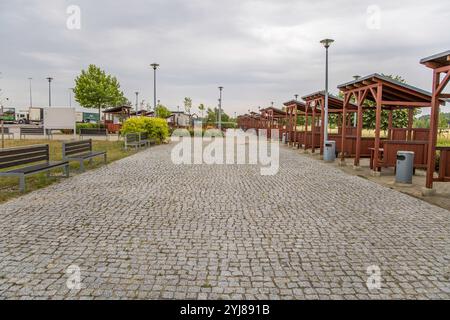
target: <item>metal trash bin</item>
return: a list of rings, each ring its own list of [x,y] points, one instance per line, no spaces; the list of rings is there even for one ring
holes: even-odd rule
[[[412,180],[414,169],[414,152],[408,151],[397,151],[396,174],[396,183],[412,184]]]
[[[323,160],[328,162],[332,162],[335,161],[336,157],[336,142],[334,141],[326,141],[325,144],[324,149]]]

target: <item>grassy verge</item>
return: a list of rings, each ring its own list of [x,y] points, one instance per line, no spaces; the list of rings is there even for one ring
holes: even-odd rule
[[[93,149],[96,150],[107,151],[108,163],[121,159],[135,153],[136,152],[131,150],[125,151],[123,148],[123,142],[117,141],[93,141]],[[61,160],[62,156],[62,141],[34,140],[5,140],[5,148],[11,147],[26,146],[38,144],[50,144],[50,160]],[[12,177],[0,177],[0,203],[21,195],[18,188],[18,178]],[[46,172],[32,175],[31,175],[26,178],[26,191],[29,192],[45,187],[61,179],[53,177],[47,178]],[[92,165],[85,164],[86,170],[90,170],[103,165],[103,157],[95,157],[93,161]],[[75,174],[79,167],[78,162],[70,162],[70,171],[71,175]],[[62,174],[62,169],[56,169],[51,172],[52,175],[57,175]]]

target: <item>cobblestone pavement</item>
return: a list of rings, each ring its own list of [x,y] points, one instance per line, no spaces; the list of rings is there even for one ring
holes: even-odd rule
[[[96,170],[90,171],[0,205],[0,298],[73,299],[111,298],[180,299],[285,299],[428,298],[449,299],[450,212],[360,178],[347,175],[333,167],[301,155],[296,151],[281,147],[279,175],[261,176],[258,166],[242,165],[214,166],[174,166],[170,160],[170,144],[149,149]],[[381,289],[367,289],[368,267],[374,265],[380,267]],[[70,265],[80,266],[81,290],[69,289],[65,283],[75,275],[65,273]]]

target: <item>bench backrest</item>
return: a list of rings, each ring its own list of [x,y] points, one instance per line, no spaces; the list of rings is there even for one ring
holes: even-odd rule
[[[42,127],[20,127],[20,134],[35,135],[44,135],[44,128]]]
[[[8,127],[4,127],[3,129],[3,133],[5,134],[9,134],[10,132]],[[2,129],[0,127],[0,135],[2,133]]]
[[[67,157],[66,156],[83,153],[90,152],[92,151],[92,140],[91,139],[87,140],[70,142],[63,142],[62,152],[63,154],[63,158]]]
[[[12,148],[4,149],[0,150],[0,169],[8,168],[17,166],[27,164],[44,161],[49,161],[49,145],[47,144],[45,145],[36,145],[24,147]]]
[[[133,143],[139,141],[139,134],[135,133],[129,133],[125,135],[125,139],[126,143]]]
[[[147,132],[143,132],[141,133],[140,134],[140,139],[143,140],[148,140],[148,134]]]
[[[397,161],[397,151],[411,151],[415,153],[414,158],[414,167],[425,167],[427,163],[428,146],[428,142],[424,141],[423,142],[415,141],[393,141],[389,140],[384,142],[383,146],[384,150],[384,156],[383,161],[386,166],[395,166]]]
[[[80,135],[93,136],[106,136],[107,134],[107,130],[103,128],[81,128],[80,131]]]

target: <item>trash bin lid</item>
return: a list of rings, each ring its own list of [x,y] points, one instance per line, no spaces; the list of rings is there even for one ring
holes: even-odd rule
[[[412,151],[398,151],[397,154],[414,154],[414,152]]]

